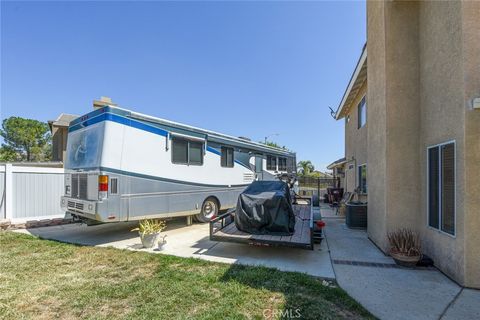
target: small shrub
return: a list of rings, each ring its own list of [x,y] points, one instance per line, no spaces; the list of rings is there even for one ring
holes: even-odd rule
[[[391,247],[391,252],[400,254],[408,256],[417,256],[421,254],[421,249],[419,235],[415,232],[410,229],[406,228],[402,228],[391,232],[389,232],[387,236]]]
[[[152,234],[159,233],[165,229],[166,227],[166,222],[162,220],[158,220],[149,219],[145,220],[144,220],[139,223],[139,227],[133,229],[130,231],[138,231],[140,232],[142,236],[148,234]]]

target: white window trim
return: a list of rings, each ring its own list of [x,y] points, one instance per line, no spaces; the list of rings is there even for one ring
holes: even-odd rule
[[[426,153],[427,170],[426,171],[426,181],[427,191],[426,196],[427,200],[426,202],[427,224],[427,228],[448,236],[452,238],[456,238],[457,230],[456,232],[457,226],[456,214],[457,202],[456,204],[457,196],[457,159],[456,144],[456,140],[451,140],[446,142],[445,142],[434,145],[427,146]],[[442,173],[441,152],[439,152],[439,191],[439,229],[430,226],[429,219],[430,216],[429,211],[429,205],[428,198],[430,190],[429,189],[429,150],[438,147],[440,151],[440,146],[454,143],[453,144],[454,146],[454,232],[455,233],[451,234],[442,230],[442,208],[441,204],[442,200],[441,194],[442,182]]]

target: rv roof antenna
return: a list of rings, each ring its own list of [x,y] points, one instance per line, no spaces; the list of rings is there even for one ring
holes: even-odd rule
[[[265,141],[264,139],[265,142],[263,143],[267,144],[267,141],[269,137],[275,136],[279,136],[279,133],[275,133],[265,136]]]
[[[330,116],[331,114],[332,118],[336,120],[336,111],[335,111],[330,107],[329,106],[330,112]]]
[[[93,105],[94,109],[102,108],[103,107],[107,105],[110,106],[117,106],[117,104],[113,103],[111,97],[101,96],[99,100],[95,100],[93,101]]]

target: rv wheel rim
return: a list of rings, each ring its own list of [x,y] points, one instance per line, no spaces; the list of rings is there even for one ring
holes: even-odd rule
[[[214,201],[206,201],[203,207],[203,215],[206,216],[204,217],[209,219],[212,218],[215,214],[215,203],[212,202]]]

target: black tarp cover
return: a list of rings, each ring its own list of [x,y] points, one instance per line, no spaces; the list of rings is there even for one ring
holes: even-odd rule
[[[235,223],[238,230],[253,234],[286,235],[292,235],[294,232],[295,222],[295,218],[292,206],[289,187],[284,181],[255,181],[239,195],[235,215]]]

